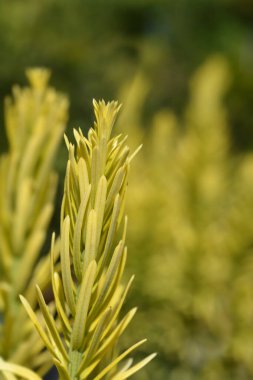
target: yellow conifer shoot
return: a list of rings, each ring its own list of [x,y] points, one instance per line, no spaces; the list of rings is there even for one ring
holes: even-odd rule
[[[51,279],[56,309],[55,318],[46,304],[39,286],[37,286],[37,296],[44,322],[40,321],[25,298],[21,296],[22,301],[45,345],[50,352],[61,379],[72,380],[98,380],[102,379],[119,380],[127,379],[151,360],[155,354],[149,356],[137,364],[132,365],[132,359],[124,360],[134,349],[143,344],[145,340],[138,342],[119,355],[117,341],[135,315],[136,308],[131,309],[124,317],[119,317],[120,311],[132,282],[133,276],[124,287],[121,281],[127,257],[127,249],[125,244],[127,224],[127,219],[124,214],[124,204],[130,163],[135,153],[131,156],[124,136],[111,137],[111,132],[120,107],[117,102],[94,102],[96,122],[85,138],[81,130],[74,130],[75,146],[65,138],[69,154],[69,159],[67,164],[61,214],[60,245],[60,269],[54,265],[55,245],[55,236],[52,237],[51,258]],[[121,238],[118,242],[117,237],[120,232]]]
[[[43,375],[51,366],[49,354],[44,351],[44,347],[20,302],[18,294],[23,293],[34,309],[36,305],[36,292],[34,288],[37,282],[43,290],[50,281],[48,274],[50,267],[50,257],[39,258],[53,210],[53,204],[57,181],[57,177],[52,168],[56,152],[64,132],[67,116],[68,101],[65,96],[58,93],[48,85],[50,73],[47,69],[28,69],[27,74],[30,86],[22,88],[16,85],[13,89],[13,97],[7,97],[5,105],[5,127],[10,150],[0,157],[0,289],[0,313],[1,317],[0,332],[0,378],[16,378],[7,374],[11,366],[14,373],[22,366],[36,370],[39,375]],[[21,378],[26,373],[29,369],[21,368]]]

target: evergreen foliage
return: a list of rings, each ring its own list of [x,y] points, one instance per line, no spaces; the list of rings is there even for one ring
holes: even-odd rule
[[[251,153],[237,155],[232,150],[228,134],[228,117],[224,104],[224,96],[230,82],[229,70],[226,61],[218,56],[209,59],[194,75],[190,84],[190,100],[182,117],[176,116],[172,111],[165,109],[156,114],[146,135],[142,126],[142,105],[150,91],[147,78],[138,76],[131,88],[127,90],[126,111],[120,121],[120,125],[133,125],[129,135],[135,142],[141,139],[144,143],[144,148],[131,174],[131,186],[128,202],[129,217],[136,220],[135,226],[129,226],[129,244],[131,252],[135,252],[130,259],[131,265],[136,268],[138,297],[143,300],[143,314],[139,314],[136,335],[143,330],[148,331],[160,354],[158,360],[153,363],[152,379],[235,379],[251,379],[253,372],[252,360],[253,354],[253,284],[252,280],[253,266],[252,254],[253,232],[252,216],[253,208],[253,157]],[[142,374],[141,379],[148,379],[149,367],[146,375]]]
[[[49,257],[39,258],[44,243],[54,207],[54,199],[57,183],[57,176],[53,169],[53,163],[59,143],[62,139],[67,117],[68,102],[65,96],[58,93],[47,84],[50,74],[46,69],[31,69],[27,71],[30,86],[22,89],[16,85],[13,89],[13,98],[6,98],[5,107],[5,126],[9,144],[9,151],[0,157],[0,274],[1,278],[0,293],[0,309],[2,322],[0,326],[0,357],[4,360],[32,368],[36,368],[39,375],[44,374],[50,366],[49,354],[44,352],[42,343],[38,337],[23,308],[18,297],[20,293],[25,295],[33,307],[36,307],[36,299],[35,284],[39,284],[42,289],[46,288],[50,280],[48,276],[50,265]]]
[[[21,300],[49,352],[51,353],[61,379],[71,380],[88,379],[97,380],[101,379],[120,380],[128,378],[154,358],[154,353],[135,365],[129,359],[121,368],[117,365],[132,351],[146,340],[141,340],[119,355],[117,347],[117,341],[135,315],[136,308],[131,309],[122,319],[118,316],[133,279],[132,276],[125,287],[121,283],[127,256],[127,249],[125,245],[127,218],[123,216],[129,165],[135,153],[130,157],[125,136],[111,137],[111,133],[119,108],[117,102],[106,103],[102,101],[98,103],[94,101],[96,121],[93,128],[89,130],[88,139],[84,137],[81,130],[74,130],[75,146],[65,138],[69,153],[69,159],[67,164],[61,214],[60,251],[60,270],[54,264],[55,238],[53,234],[51,253],[51,280],[58,319],[54,320],[46,304],[39,287],[37,285],[37,297],[45,322],[41,324],[25,298],[21,296]],[[117,243],[116,234],[121,225],[122,218],[124,222],[121,238]]]
[[[0,378],[10,380],[19,379],[38,380],[55,364],[61,380],[95,380],[103,379],[120,380],[127,379],[153,359],[154,353],[136,364],[130,359],[123,361],[131,352],[146,341],[142,340],[119,352],[118,340],[132,319],[137,309],[133,308],[124,317],[120,316],[121,309],[133,280],[133,275],[124,287],[121,281],[127,257],[127,249],[125,244],[127,224],[124,208],[130,162],[139,148],[131,155],[124,136],[110,137],[120,105],[116,102],[93,101],[96,120],[86,139],[81,130],[74,130],[75,144],[71,144],[65,135],[65,140],[69,154],[66,172],[60,219],[60,235],[57,239],[53,233],[50,254],[39,258],[52,212],[57,177],[51,168],[57,147],[63,135],[67,112],[67,99],[47,86],[49,71],[42,69],[34,69],[27,72],[31,87],[23,89],[14,87],[14,100],[7,99],[5,113],[7,134],[10,148],[8,153],[1,157],[0,166],[1,181],[0,190],[0,242],[1,264],[0,303],[2,320],[0,327]],[[42,296],[52,285],[53,299]]]

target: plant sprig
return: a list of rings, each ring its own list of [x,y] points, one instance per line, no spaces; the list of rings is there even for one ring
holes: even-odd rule
[[[69,380],[90,379],[97,380],[101,379],[122,380],[129,377],[149,362],[155,354],[151,355],[133,366],[130,360],[121,369],[117,366],[129,354],[146,340],[140,341],[119,355],[117,344],[118,340],[132,319],[137,309],[133,308],[123,317],[119,317],[122,306],[132,282],[133,276],[125,287],[121,282],[127,257],[127,249],[125,244],[127,224],[127,219],[124,215],[124,207],[130,160],[129,149],[123,136],[110,137],[120,107],[117,102],[106,103],[93,101],[96,119],[94,128],[90,128],[87,139],[80,130],[74,130],[75,146],[65,137],[66,144],[69,152],[69,159],[67,164],[61,212],[60,253],[60,271],[55,267],[55,236],[52,237],[51,258],[51,279],[55,303],[56,314],[54,317],[44,299],[39,286],[37,286],[37,296],[44,322],[40,321],[25,298],[21,296],[21,300],[43,341],[49,351],[58,370],[60,378]],[[122,224],[121,239],[116,240]]]
[[[13,96],[6,99],[5,104],[5,126],[9,147],[9,151],[0,157],[0,272],[1,279],[0,294],[0,309],[2,320],[0,327],[0,354],[1,360],[0,367],[4,377],[8,376],[3,368],[10,368],[11,363],[15,363],[13,370],[15,374],[22,365],[26,374],[29,369],[36,369],[39,376],[45,374],[52,364],[49,356],[44,350],[44,346],[34,330],[31,322],[20,303],[19,293],[24,294],[33,308],[36,308],[36,300],[35,283],[39,284],[42,289],[48,286],[49,280],[50,261],[49,256],[39,259],[41,249],[45,241],[47,229],[52,216],[57,180],[57,176],[53,169],[54,158],[63,135],[67,118],[68,101],[64,95],[60,94],[48,85],[50,73],[47,69],[27,69],[29,86],[22,88],[16,85],[13,89]],[[56,252],[60,250],[58,241],[55,247]]]

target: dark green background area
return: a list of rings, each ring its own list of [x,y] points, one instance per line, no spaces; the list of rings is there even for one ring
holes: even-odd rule
[[[249,0],[194,0],[190,1],[140,0],[101,1],[69,0],[16,0],[8,1],[0,0],[0,102],[2,106],[4,96],[10,92],[13,83],[25,83],[24,71],[27,66],[47,66],[53,70],[52,84],[67,93],[71,99],[70,126],[85,125],[84,119],[90,119],[92,98],[112,99],[118,96],[118,90],[123,84],[132,79],[137,70],[142,70],[151,81],[152,90],[146,105],[146,119],[159,108],[168,106],[180,112],[187,96],[188,80],[192,72],[212,53],[223,53],[230,62],[233,80],[227,100],[233,133],[235,147],[241,149],[251,148],[253,143],[251,106],[253,102],[253,32],[251,27],[253,19],[253,2]],[[1,121],[1,137],[3,127]]]

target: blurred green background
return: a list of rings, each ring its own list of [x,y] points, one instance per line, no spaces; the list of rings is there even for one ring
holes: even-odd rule
[[[150,339],[140,357],[155,350],[159,353],[157,359],[135,378],[143,380],[248,379],[253,377],[253,172],[252,150],[253,146],[253,2],[249,0],[177,0],[123,0],[119,1],[57,0],[17,0],[7,1],[1,0],[0,8],[0,104],[11,91],[13,83],[26,84],[24,72],[27,67],[46,66],[52,70],[52,85],[70,97],[70,112],[67,134],[71,136],[72,127],[88,128],[92,119],[92,98],[119,99],[124,105],[118,128],[128,134],[132,148],[144,140],[144,148],[137,158],[130,179],[128,209],[130,219],[129,228],[129,273],[136,273],[136,282],[129,299],[129,305],[139,305],[139,313],[125,340],[146,336]],[[58,218],[66,155],[63,145],[55,163],[61,177],[55,215],[51,228],[58,230]],[[6,149],[3,109],[1,105],[0,142],[1,152]]]

